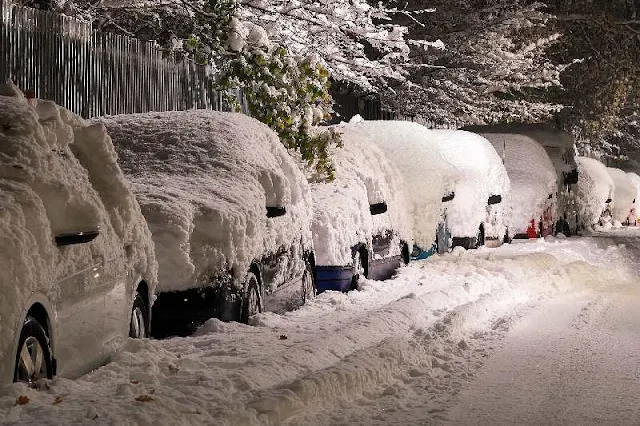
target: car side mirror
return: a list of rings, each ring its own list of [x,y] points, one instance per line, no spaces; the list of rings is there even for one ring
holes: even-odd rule
[[[501,203],[502,199],[501,195],[491,195],[488,199],[487,203],[488,205],[492,205]]]
[[[442,200],[441,200],[443,203],[448,202],[454,199],[455,195],[455,193],[453,192],[450,193],[442,197]]]
[[[66,233],[60,234],[55,236],[55,241],[57,246],[63,246],[77,244],[87,243],[95,239],[100,233],[99,229],[94,229],[96,230],[83,231],[71,233]]]
[[[286,208],[284,207],[271,207],[267,206],[266,209],[267,218],[273,218],[282,216],[286,214]]]
[[[371,215],[376,215],[381,214],[386,212],[388,208],[387,204],[384,202],[380,203],[371,204],[370,207],[370,211]]]

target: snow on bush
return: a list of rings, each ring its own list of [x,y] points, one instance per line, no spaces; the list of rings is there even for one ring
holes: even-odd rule
[[[424,126],[414,123],[403,121],[363,121],[358,117],[350,123],[340,126],[342,132],[357,133],[370,142],[368,146],[377,145],[388,159],[392,161],[399,170],[404,181],[403,186],[408,203],[406,208],[410,215],[409,225],[413,227],[414,243],[426,250],[434,244],[436,228],[441,219],[442,196],[448,191],[453,190],[453,186],[446,184],[454,174],[453,166],[444,160],[429,140]]]
[[[113,148],[102,126],[88,124],[68,111],[48,101],[28,101],[13,84],[0,85],[0,295],[0,358],[8,347],[13,349],[14,332],[24,320],[24,314],[37,291],[38,302],[55,303],[60,297],[56,281],[72,275],[87,266],[87,260],[101,255],[121,263],[125,245],[130,245],[129,268],[135,270],[145,278],[152,291],[155,285],[157,267],[150,233],[134,197],[118,166]],[[54,237],[59,234],[93,230],[99,227],[101,233],[92,243],[56,247]],[[14,372],[0,371],[0,382],[5,381]]]
[[[613,180],[607,171],[606,166],[597,160],[585,157],[576,157],[576,161],[578,165],[578,181],[576,191],[576,199],[578,210],[579,219],[583,227],[590,227],[598,223],[603,212],[606,207],[606,201],[613,198],[614,192],[614,184]]]
[[[510,182],[504,164],[489,141],[481,136],[470,132],[458,130],[434,130],[424,129],[429,139],[437,148],[442,157],[456,169],[455,198],[447,204],[447,223],[452,236],[457,237],[475,237],[478,232],[479,225],[484,222],[485,236],[503,238],[506,229],[505,220],[505,211],[503,202],[488,207],[488,198],[493,195],[501,195],[505,200],[510,190]]]
[[[616,168],[607,167],[607,171],[611,177],[614,183],[614,194],[612,203],[611,204],[614,225],[617,222],[624,223],[629,217],[634,206],[634,201],[636,197],[636,189],[631,179],[626,172],[620,169]]]
[[[553,207],[554,200],[553,196],[556,192],[557,173],[548,155],[539,143],[530,137],[518,134],[482,133],[481,135],[489,140],[503,160],[511,183],[511,191],[505,206],[510,215],[509,224],[509,234],[525,233],[532,219],[538,221],[549,206],[555,211]],[[548,199],[551,193],[553,198]]]
[[[338,126],[331,129],[342,134],[343,147],[332,149],[331,156],[336,172],[334,181],[312,184],[312,192],[314,208],[313,235],[317,265],[348,265],[352,263],[352,247],[359,243],[365,243],[370,250],[373,236],[391,231],[397,233],[391,247],[395,255],[400,254],[400,243],[399,238],[408,243],[410,249],[413,240],[409,212],[404,192],[403,181],[398,169],[387,159],[379,148],[365,135],[357,131],[351,126]],[[387,204],[387,213],[372,215],[370,211],[370,205],[383,202]]]
[[[125,115],[101,118],[114,142],[123,169],[129,178],[152,232],[160,265],[159,274],[159,290],[164,291],[184,290],[206,284],[214,277],[232,270],[237,283],[244,277],[252,261],[301,241],[304,246],[311,248],[311,198],[306,180],[273,131],[256,120],[241,114],[199,110]],[[284,216],[267,219],[266,206],[287,208]]]

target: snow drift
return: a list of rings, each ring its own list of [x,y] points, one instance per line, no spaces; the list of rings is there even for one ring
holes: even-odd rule
[[[614,193],[614,184],[613,180],[607,171],[606,166],[597,160],[590,158],[578,156],[576,159],[578,166],[578,181],[576,191],[576,199],[580,222],[583,227],[590,227],[598,223],[607,205],[606,200],[613,199]]]
[[[237,283],[244,277],[252,261],[301,241],[305,247],[311,247],[311,199],[307,181],[272,130],[256,120],[241,114],[199,110],[137,114],[101,118],[114,141],[123,170],[129,178],[152,232],[160,265],[159,274],[159,290],[164,291],[185,290],[203,285],[213,277],[233,271]],[[286,215],[268,220],[265,207],[285,207]]]
[[[331,153],[331,158],[335,167],[335,181],[311,184],[314,210],[313,227],[314,245],[317,265],[349,265],[353,262],[351,248],[359,243],[365,243],[371,252],[373,236],[391,231],[397,233],[391,245],[392,250],[397,250],[390,255],[400,255],[400,240],[408,242],[410,251],[413,239],[408,206],[406,201],[402,178],[396,167],[390,163],[379,148],[373,144],[368,136],[357,131],[352,125],[334,127],[330,130],[342,133],[343,147],[334,149]],[[370,214],[370,206],[377,203],[386,203],[388,208],[386,213],[375,215]]]
[[[143,276],[152,291],[155,286],[157,266],[150,234],[139,207],[116,161],[116,155],[103,127],[98,124],[90,125],[68,111],[48,101],[27,100],[14,85],[0,85],[0,295],[0,358],[8,348],[13,351],[15,331],[20,330],[26,310],[35,299],[55,310],[60,298],[60,289],[56,285],[56,281],[70,276],[84,268],[88,259],[101,255],[108,261],[116,260],[121,263],[125,245],[129,246],[128,269]],[[100,235],[90,244],[79,244],[57,248],[53,237],[63,233],[94,230],[100,228]],[[13,372],[0,371],[0,382],[11,379]]]
[[[534,140],[527,136],[516,134],[484,133],[480,135],[490,140],[497,152],[503,159],[511,184],[511,191],[505,207],[510,212],[509,227],[510,235],[525,233],[532,219],[538,222],[543,215],[544,210],[556,211],[554,207],[557,177],[556,170],[544,149]]]

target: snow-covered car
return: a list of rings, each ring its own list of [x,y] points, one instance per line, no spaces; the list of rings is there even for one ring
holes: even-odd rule
[[[159,264],[158,296],[153,308],[154,334],[158,336],[191,331],[185,326],[214,318],[247,322],[252,315],[266,310],[280,311],[296,307],[315,294],[313,271],[315,261],[312,247],[311,224],[312,207],[309,186],[304,176],[275,133],[265,125],[245,115],[204,110],[136,114],[107,117],[99,119],[107,128],[114,142],[123,170],[130,180],[152,233]]]
[[[611,210],[610,205],[614,195],[615,184],[613,180],[609,174],[605,165],[599,161],[591,158],[578,156],[576,160],[578,167],[578,181],[576,187],[576,200],[578,215],[578,223],[581,228],[590,228],[598,224],[603,225],[611,222]]]
[[[575,142],[573,137],[565,131],[557,129],[549,123],[507,123],[482,126],[468,126],[463,129],[482,134],[490,133],[509,134],[518,134],[527,136],[539,143],[548,155],[557,174],[556,209],[552,215],[557,218],[556,232],[563,232],[568,235],[576,232],[578,225],[577,211],[575,197],[575,186],[578,181],[578,168],[575,158]]]
[[[640,217],[640,210],[638,205],[639,201],[638,198],[640,195],[640,176],[634,172],[626,172],[631,180],[636,191],[636,197],[633,204],[632,211],[629,217],[629,225],[636,226]]]
[[[556,191],[557,173],[547,153],[538,142],[528,136],[512,133],[482,133],[481,135],[490,141],[503,161],[511,184],[511,190],[505,204],[509,217],[507,234],[509,238],[533,238],[552,234],[556,216]]]
[[[505,236],[506,228],[504,205],[501,200],[507,197],[510,187],[509,178],[503,162],[490,142],[481,136],[471,132],[456,130],[432,130],[424,128],[426,133],[446,162],[454,167],[456,175],[452,176],[455,196],[446,206],[447,227],[452,239],[452,247],[461,246],[468,249],[482,246],[486,242],[493,246],[499,245]]]
[[[611,203],[612,225],[615,227],[632,222],[635,223],[635,213],[634,208],[637,191],[631,179],[626,172],[617,168],[607,167],[607,171],[614,183],[614,192],[613,199]]]
[[[382,152],[399,171],[401,176],[403,193],[406,200],[402,208],[407,216],[406,224],[413,233],[413,249],[410,256],[415,259],[423,259],[436,252],[438,247],[442,248],[447,246],[449,240],[446,211],[446,207],[455,198],[453,178],[455,174],[455,168],[444,159],[428,136],[426,128],[420,124],[404,121],[364,121],[358,115],[348,124],[341,126],[342,131],[356,134],[370,146],[377,146]]]
[[[331,156],[335,171],[335,179],[328,182],[311,183],[314,214],[312,227],[316,257],[316,277],[319,291],[329,290],[346,291],[356,288],[360,276],[379,280],[389,278],[395,271],[401,262],[408,263],[412,244],[412,233],[410,225],[410,218],[405,199],[402,179],[397,169],[385,157],[381,150],[371,143],[370,139],[349,125],[341,125],[329,129],[342,134],[343,147],[334,149]]]
[[[104,127],[98,124],[90,125],[68,111],[50,102],[25,98],[15,86],[7,84],[0,87],[0,385],[15,381],[34,383],[39,379],[56,375],[73,378],[102,365],[129,337],[148,337],[150,323],[150,305],[153,298],[157,269],[151,236],[134,196],[117,163],[115,153]]]

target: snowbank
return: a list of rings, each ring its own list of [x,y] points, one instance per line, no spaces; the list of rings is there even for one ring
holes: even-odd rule
[[[306,180],[273,131],[256,120],[241,114],[199,110],[192,111],[136,114],[101,118],[113,139],[123,170],[130,180],[153,235],[159,262],[159,290],[164,291],[186,290],[209,282],[209,278],[233,270],[238,281],[245,276],[252,261],[301,241],[305,247],[311,248],[311,198]],[[285,216],[267,219],[265,207],[286,207]]]
[[[479,224],[484,224],[485,236],[501,238],[505,235],[505,211],[503,203],[488,206],[487,202],[489,197],[493,195],[499,195],[506,199],[510,189],[510,182],[504,164],[489,141],[481,136],[470,132],[458,130],[433,130],[425,129],[429,139],[435,146],[444,159],[456,169],[455,186],[455,198],[447,204],[447,224],[453,237],[475,237],[478,232]]]
[[[71,276],[87,266],[87,262],[97,256],[104,256],[107,262],[122,262],[125,244],[130,247],[127,259],[129,270],[142,275],[153,292],[157,267],[150,233],[137,203],[116,162],[116,155],[101,125],[89,125],[66,110],[48,101],[27,101],[15,85],[0,85],[0,295],[0,359],[8,349],[13,350],[14,335],[24,320],[25,311],[35,299],[54,310],[59,302],[61,290],[55,285],[57,280]],[[53,236],[64,233],[94,230],[99,227],[100,235],[90,244],[79,244],[57,248]],[[0,382],[11,380],[12,371],[0,371]]]
[[[613,180],[607,171],[606,166],[597,160],[585,157],[576,157],[578,168],[578,181],[576,191],[576,198],[580,222],[583,227],[590,227],[598,223],[604,210],[607,206],[606,201],[613,198],[614,194],[614,184]]]
[[[482,136],[488,139],[493,145],[497,152],[503,159],[511,184],[511,191],[505,207],[510,211],[509,228],[509,234],[525,233],[532,219],[538,223],[545,210],[555,211],[554,207],[557,177],[556,170],[544,149],[534,140],[527,136],[517,134],[483,133]],[[548,195],[552,195],[551,200]]]
[[[403,185],[408,203],[413,233],[415,244],[425,249],[429,248],[434,244],[437,225],[441,221],[442,209],[442,196],[454,189],[455,170],[452,165],[445,161],[429,138],[425,127],[416,123],[401,121],[355,121],[339,127],[344,131],[357,132],[364,138],[379,147],[387,158],[392,161],[400,171],[404,181]]]
[[[632,214],[632,210],[634,206],[634,202],[637,194],[636,189],[631,179],[627,173],[620,169],[607,167],[607,170],[614,183],[614,194],[612,203],[611,203],[613,219],[614,224],[618,222],[621,223],[625,223]]]
[[[408,243],[410,251],[413,239],[408,206],[405,196],[402,178],[395,165],[389,162],[380,149],[372,143],[368,136],[357,131],[351,126],[338,126],[331,129],[341,132],[344,146],[332,150],[331,156],[336,172],[333,182],[317,183],[311,184],[314,214],[313,221],[313,234],[317,265],[350,265],[352,261],[352,247],[359,243],[365,243],[371,252],[373,236],[391,231],[397,234],[391,244],[393,255],[400,254],[400,239]],[[387,212],[375,215],[370,214],[370,205],[383,202],[387,204]]]

